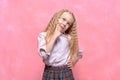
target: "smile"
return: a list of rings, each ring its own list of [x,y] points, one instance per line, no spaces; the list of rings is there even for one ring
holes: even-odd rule
[[[65,28],[63,24],[60,24],[60,26],[63,30]]]

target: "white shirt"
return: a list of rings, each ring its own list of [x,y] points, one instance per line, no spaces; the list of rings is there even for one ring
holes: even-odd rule
[[[45,38],[46,36],[46,32],[41,32],[40,34],[39,32],[38,39],[38,51],[39,55],[43,58],[43,62],[47,65],[56,66],[68,65],[67,64],[70,58],[69,55],[70,50],[69,47],[69,43],[68,38],[64,35],[66,34],[61,34],[57,39],[52,49],[49,54],[51,55],[46,54],[46,42]],[[80,48],[78,54],[78,59],[80,59],[82,55],[82,51]]]

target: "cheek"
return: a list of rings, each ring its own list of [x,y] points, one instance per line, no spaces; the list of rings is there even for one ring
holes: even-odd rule
[[[58,23],[62,23],[62,20],[60,19],[59,18]]]

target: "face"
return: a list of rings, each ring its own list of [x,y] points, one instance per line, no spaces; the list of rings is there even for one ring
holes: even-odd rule
[[[58,20],[58,26],[57,27],[59,28],[60,32],[64,33],[71,25],[73,22],[74,21],[73,18],[72,14],[71,14],[68,12],[64,12],[60,17]]]

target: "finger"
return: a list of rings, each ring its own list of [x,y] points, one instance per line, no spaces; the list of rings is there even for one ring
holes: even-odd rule
[[[69,63],[67,64],[69,68],[72,68],[73,64],[71,63]]]
[[[72,62],[70,61],[66,64],[72,64]]]
[[[72,63],[70,60],[68,63]]]
[[[70,63],[70,62],[66,64],[68,65],[72,64]]]
[[[68,68],[71,68],[73,66],[68,66]]]
[[[72,64],[70,63],[66,65],[69,67],[72,67]]]
[[[73,68],[71,67],[73,66],[68,66],[69,69]]]

